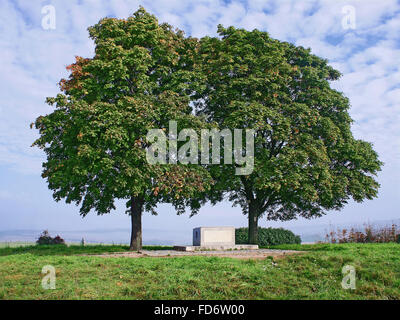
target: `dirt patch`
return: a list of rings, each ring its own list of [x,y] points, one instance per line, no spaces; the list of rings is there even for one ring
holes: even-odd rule
[[[108,257],[123,257],[136,258],[149,257],[166,258],[171,257],[194,256],[219,257],[233,258],[238,259],[265,259],[268,257],[272,257],[275,259],[283,258],[289,255],[298,254],[304,253],[304,251],[284,250],[257,249],[259,250],[239,250],[205,251],[185,252],[170,250],[160,250],[148,251],[144,250],[139,253],[137,252],[110,253],[95,255],[91,255],[89,256]]]

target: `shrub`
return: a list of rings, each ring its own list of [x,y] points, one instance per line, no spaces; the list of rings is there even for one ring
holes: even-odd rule
[[[258,245],[261,246],[277,245],[284,244],[300,244],[301,240],[300,236],[296,235],[292,232],[288,230],[281,228],[264,228],[258,227]],[[239,228],[235,230],[235,238],[236,244],[248,244],[248,228]]]
[[[347,229],[339,229],[336,231],[332,230],[326,236],[326,242],[333,243],[382,243],[395,242],[400,243],[400,228],[394,224],[389,227],[374,227],[370,225],[365,225],[363,230],[356,230],[355,228]]]
[[[44,230],[36,242],[39,245],[49,245],[60,244],[65,245],[65,241],[58,235],[54,238],[52,238],[47,230]]]

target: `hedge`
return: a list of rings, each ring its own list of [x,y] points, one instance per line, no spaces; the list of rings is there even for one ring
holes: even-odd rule
[[[301,240],[300,236],[294,234],[292,231],[281,228],[264,228],[258,227],[258,245],[261,246],[277,245],[284,244],[300,244]],[[237,228],[235,231],[235,238],[236,244],[248,244],[248,228]]]

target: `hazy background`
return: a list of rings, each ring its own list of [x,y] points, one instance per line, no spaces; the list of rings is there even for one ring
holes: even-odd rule
[[[202,1],[171,0],[161,1],[34,1],[2,1],[0,3],[0,120],[0,241],[23,240],[34,240],[43,228],[59,234],[69,240],[78,241],[83,237],[89,241],[122,243],[129,240],[130,221],[123,203],[119,203],[116,211],[104,216],[97,216],[93,213],[82,219],[77,206],[54,202],[45,182],[40,176],[44,155],[40,150],[29,147],[38,134],[28,126],[37,116],[51,112],[51,108],[44,103],[45,97],[57,95],[59,79],[68,75],[65,66],[73,62],[75,55],[92,58],[94,49],[86,29],[104,16],[125,18],[137,10],[140,4],[163,21],[183,29],[187,34],[198,37],[216,34],[217,24],[268,31],[273,37],[311,48],[313,53],[328,59],[332,65],[343,73],[342,79],[333,85],[348,96],[352,104],[350,114],[354,120],[353,131],[356,137],[372,142],[385,165],[378,178],[382,186],[377,199],[360,204],[350,203],[342,212],[332,212],[322,218],[309,221],[303,219],[289,222],[267,222],[264,218],[260,222],[261,226],[285,227],[302,235],[303,240],[312,241],[321,237],[330,226],[350,226],[373,222],[388,224],[400,218],[397,203],[400,195],[399,191],[400,127],[399,123],[400,77],[400,0],[326,1]],[[191,228],[199,226],[247,226],[247,221],[239,208],[232,208],[228,201],[214,207],[206,206],[192,219],[189,215],[177,216],[172,207],[162,204],[156,217],[145,214],[143,224],[144,243],[182,244],[191,242]],[[54,5],[56,17],[55,29],[44,30],[41,20],[47,15],[41,11],[45,5]],[[355,30],[343,24],[349,5],[355,10]]]

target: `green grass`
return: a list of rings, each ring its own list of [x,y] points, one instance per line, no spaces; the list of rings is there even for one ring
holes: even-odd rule
[[[0,299],[7,299],[400,299],[400,244],[318,244],[316,245],[290,245],[273,247],[280,249],[304,250],[306,253],[275,260],[270,258],[263,260],[238,260],[227,258],[205,257],[153,258],[108,258],[85,256],[77,256],[77,254],[106,252],[127,250],[127,246],[99,246],[41,247],[35,246],[0,249]],[[41,286],[42,277],[41,270],[44,265],[53,265],[56,269],[56,290],[44,290]],[[356,290],[345,290],[340,286],[343,276],[341,271],[344,265],[353,265],[356,270]]]
[[[41,256],[45,255],[49,256],[56,255],[67,255],[65,256],[73,255],[92,254],[96,254],[118,252],[129,252],[129,245],[87,245],[83,246],[79,245],[34,245],[30,245],[16,246],[11,246],[0,248],[0,256],[6,256],[20,254],[31,254]],[[171,250],[174,248],[171,246],[143,246],[143,250]]]

